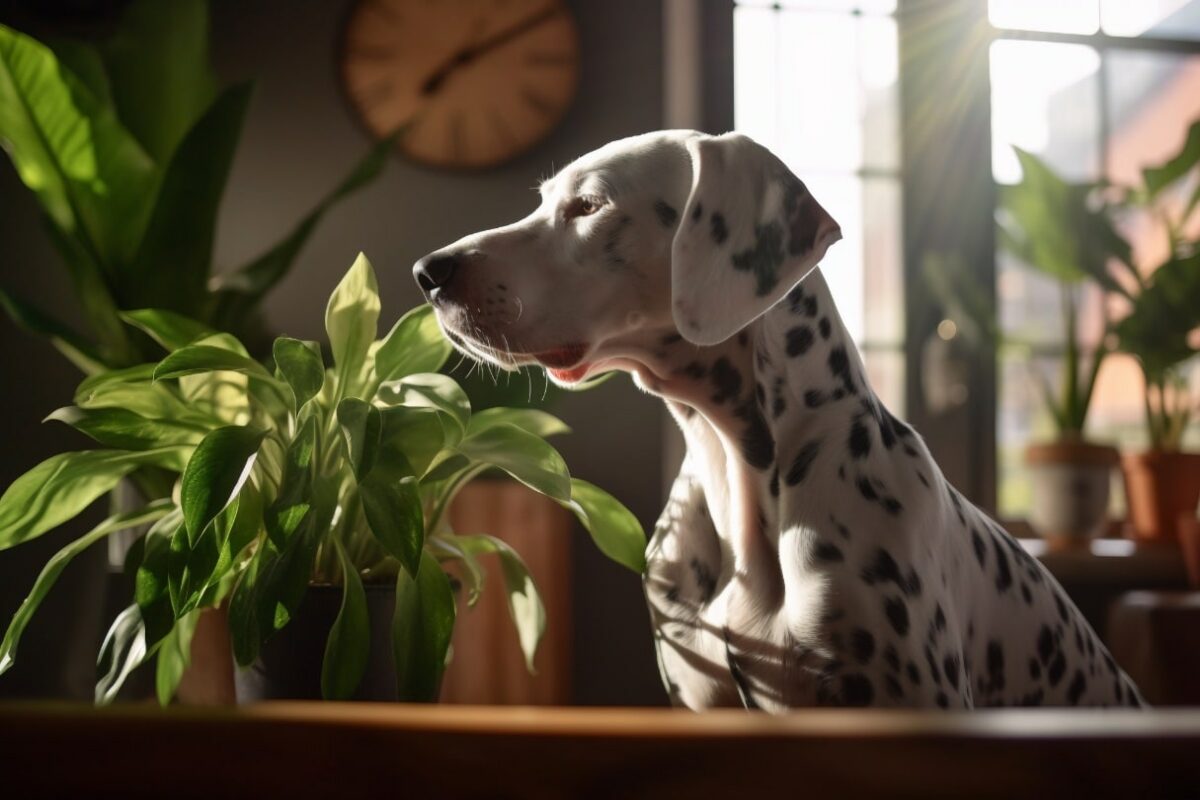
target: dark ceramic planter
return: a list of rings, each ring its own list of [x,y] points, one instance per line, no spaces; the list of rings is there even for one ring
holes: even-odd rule
[[[340,609],[343,591],[341,586],[310,586],[294,619],[264,645],[256,662],[247,668],[236,670],[235,679],[238,703],[286,699],[321,700],[321,671],[328,635]],[[351,699],[362,701],[393,701],[397,700],[396,677],[391,648],[390,630],[395,600],[395,586],[389,583],[365,585],[370,628],[370,652],[365,673],[356,692]]]

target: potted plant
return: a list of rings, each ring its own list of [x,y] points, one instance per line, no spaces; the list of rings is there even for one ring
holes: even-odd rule
[[[1061,298],[1063,355],[1062,382],[1056,394],[1036,369],[1032,374],[1053,421],[1055,436],[1051,441],[1028,444],[1024,457],[1032,477],[1031,525],[1046,538],[1064,545],[1086,540],[1102,530],[1107,520],[1112,468],[1118,463],[1118,454],[1114,447],[1089,440],[1084,436],[1087,416],[1099,370],[1110,349],[1107,319],[1103,320],[1095,350],[1087,358],[1080,340],[1078,313],[1081,288],[1090,283],[1106,291],[1127,293],[1125,286],[1108,271],[1114,263],[1131,275],[1130,247],[1113,228],[1108,207],[1100,203],[1096,185],[1073,185],[1063,180],[1035,155],[1014,147],[1024,175],[1018,184],[1001,188],[997,229],[1002,246],[1020,261],[1055,281]]]
[[[329,209],[380,174],[391,142],[380,143],[281,240],[248,263],[229,270],[214,270],[213,258],[218,212],[252,94],[249,82],[221,88],[208,59],[208,4],[202,0],[135,0],[127,5],[111,37],[95,43],[60,39],[50,47],[0,24],[0,144],[41,210],[46,233],[59,254],[70,291],[82,313],[83,327],[70,326],[8,287],[0,286],[0,308],[17,327],[43,338],[86,375],[143,364],[158,353],[153,340],[121,320],[122,309],[158,308],[173,311],[237,335],[254,355],[266,355],[270,346],[259,309],[263,297],[287,275],[312,232]],[[111,489],[111,508],[116,514],[169,494],[172,477],[161,465],[137,465]],[[108,573],[118,570],[133,534],[124,531],[109,539]],[[96,559],[97,583],[104,586],[105,559]],[[92,606],[103,599],[88,595],[81,601]]]
[[[136,574],[133,603],[115,620],[102,648],[96,701],[109,702],[133,668],[153,657],[159,701],[169,702],[189,661],[191,637],[201,610],[226,605],[233,653],[241,666],[255,665],[263,694],[317,694],[330,698],[373,696],[427,701],[436,699],[455,618],[454,591],[441,563],[460,562],[467,600],[477,597],[484,577],[477,560],[481,553],[499,553],[512,613],[526,657],[531,662],[546,618],[537,591],[517,554],[496,538],[455,533],[446,522],[446,508],[471,477],[494,467],[573,511],[605,554],[640,573],[644,565],[644,532],[629,511],[605,492],[570,475],[560,455],[543,437],[563,431],[561,423],[540,410],[496,408],[476,413],[454,380],[436,373],[450,352],[427,305],[406,314],[383,339],[376,339],[379,302],[372,266],[361,255],[330,297],[325,319],[333,365],[328,367],[318,344],[281,337],[274,342],[270,369],[249,356],[239,339],[166,310],[129,312],[122,318],[168,351],[160,361],[99,373],[82,381],[73,405],[50,415],[97,440],[105,449],[59,454],[24,474],[0,498],[0,549],[29,540],[68,520],[138,466],[151,465],[174,477],[170,495],[108,519],[55,556],[45,567],[0,644],[0,672],[11,666],[22,629],[67,562],[88,545],[123,528],[151,524],[129,552],[126,568]],[[307,672],[316,682],[299,687],[285,680],[287,671]],[[281,651],[268,650],[273,637],[301,630]],[[303,643],[320,642],[312,653],[297,649]],[[273,660],[282,651],[293,661]]]
[[[1195,517],[1200,491],[1200,453],[1182,452],[1182,439],[1197,405],[1184,376],[1184,365],[1198,353],[1190,338],[1200,326],[1200,239],[1187,234],[1194,229],[1195,211],[1200,205],[1200,190],[1188,184],[1200,171],[1200,121],[1191,125],[1182,150],[1164,164],[1143,170],[1144,186],[1125,193],[1128,208],[1160,222],[1167,238],[1166,257],[1140,285],[1140,291],[1130,299],[1130,311],[1116,326],[1119,349],[1136,356],[1145,380],[1144,404],[1149,447],[1145,452],[1124,454],[1122,461],[1130,519],[1134,538],[1153,541],[1176,540],[1182,516]]]

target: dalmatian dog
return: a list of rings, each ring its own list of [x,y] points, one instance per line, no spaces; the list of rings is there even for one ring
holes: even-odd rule
[[[626,370],[643,390],[663,398],[685,436],[688,454],[648,548],[645,584],[662,676],[673,703],[693,709],[732,706],[776,711],[810,706],[897,706],[956,708],[1053,705],[1140,706],[1143,699],[1052,576],[1000,526],[964,499],[945,479],[919,436],[884,407],[867,382],[862,362],[839,317],[817,263],[841,234],[837,224],[779,159],[748,137],[667,130],[616,141],[574,162],[541,185],[539,208],[519,222],[464,238],[419,260],[413,271],[447,335],[461,351],[506,369],[540,363],[555,382],[568,386],[609,370]]]

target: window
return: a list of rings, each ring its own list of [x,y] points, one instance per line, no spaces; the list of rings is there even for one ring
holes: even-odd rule
[[[1021,172],[1011,149],[1014,145],[1032,151],[1069,179],[1083,181],[1105,180],[1124,185],[1140,185],[1142,167],[1163,161],[1181,148],[1188,125],[1200,116],[1200,2],[1195,0],[990,0],[987,13],[996,37],[990,46],[992,170],[998,184],[1019,181]],[[1051,425],[1032,376],[1035,369],[1054,382],[1061,366],[1061,313],[1057,288],[1000,250],[996,255],[998,317],[1004,334],[1028,346],[1002,349],[998,359],[999,391],[997,419],[998,511],[1005,517],[1021,517],[1027,511],[1030,486],[1020,456],[1027,441],[1051,435]],[[1109,355],[1099,374],[1089,418],[1089,436],[1128,446],[1145,444],[1141,373],[1131,356]],[[1134,247],[1135,260],[1144,271],[1162,259],[1166,240],[1161,229],[1142,219],[1124,221],[1122,232]],[[1080,298],[1079,334],[1089,351],[1099,344],[1107,298],[1090,288]],[[1106,310],[1112,314],[1122,313],[1115,305]]]
[[[736,128],[772,149],[805,183],[842,227],[844,238],[826,257],[821,266],[847,328],[863,353],[870,378],[884,402],[901,414],[904,394],[902,257],[897,84],[897,41],[894,0],[796,0],[774,3],[739,0],[734,11],[734,115]]]

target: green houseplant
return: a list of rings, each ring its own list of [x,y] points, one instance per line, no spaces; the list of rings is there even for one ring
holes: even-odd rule
[[[1000,188],[997,231],[1001,245],[1024,264],[1056,282],[1061,299],[1063,359],[1060,389],[1055,393],[1039,372],[1032,373],[1054,424],[1055,436],[1051,441],[1029,444],[1024,457],[1032,478],[1030,522],[1043,536],[1068,543],[1094,536],[1106,524],[1111,471],[1119,460],[1115,448],[1090,441],[1085,436],[1086,421],[1100,367],[1111,348],[1108,339],[1109,320],[1104,319],[1097,346],[1088,358],[1081,343],[1078,322],[1081,287],[1092,283],[1107,292],[1127,293],[1124,283],[1109,271],[1113,265],[1136,280],[1129,245],[1116,231],[1096,185],[1067,183],[1034,154],[1015,148],[1023,173],[1020,183]]]
[[[1183,375],[1184,366],[1198,353],[1189,338],[1200,325],[1200,239],[1191,236],[1200,206],[1200,187],[1193,186],[1200,170],[1200,120],[1191,125],[1181,150],[1163,164],[1143,169],[1143,186],[1125,192],[1127,211],[1156,219],[1166,236],[1166,259],[1150,270],[1138,293],[1130,298],[1130,312],[1115,325],[1119,349],[1136,357],[1145,379],[1144,401],[1149,447],[1145,452],[1125,454],[1122,461],[1131,521],[1135,537],[1153,540],[1174,538],[1181,516],[1194,515],[1200,492],[1200,454],[1181,451],[1183,436],[1198,404]]]
[[[326,210],[379,175],[391,143],[379,144],[279,242],[249,263],[226,273],[214,271],[213,254],[218,212],[252,93],[249,82],[220,89],[209,62],[207,4],[202,0],[137,0],[128,7],[115,36],[97,46],[67,40],[51,48],[8,27],[0,26],[0,143],[42,209],[47,233],[59,252],[89,330],[83,335],[11,292],[0,290],[0,304],[16,324],[47,339],[86,374],[145,362],[154,351],[154,342],[120,320],[120,309],[158,308],[176,312],[237,335],[255,351],[270,344],[262,332],[258,306],[265,294],[285,276]]]
[[[464,483],[487,469],[498,469],[572,510],[607,555],[640,573],[644,565],[645,534],[632,514],[607,493],[570,475],[560,455],[543,437],[565,431],[559,421],[541,410],[497,408],[475,413],[458,383],[436,371],[451,353],[428,306],[404,315],[388,334],[377,340],[379,302],[373,268],[361,255],[330,297],[325,317],[333,366],[327,366],[319,345],[283,337],[274,340],[270,369],[249,356],[239,339],[166,310],[138,311],[122,315],[127,323],[148,335],[168,354],[158,361],[89,376],[80,386],[73,405],[49,415],[94,438],[104,449],[59,454],[17,479],[0,498],[0,549],[27,541],[68,520],[138,466],[151,465],[174,476],[171,495],[110,518],[50,559],[0,644],[0,672],[11,666],[23,628],[68,561],[88,545],[120,529],[149,524],[128,555],[126,568],[136,574],[134,602],[114,621],[102,648],[96,701],[109,702],[134,667],[154,657],[158,698],[168,703],[188,662],[190,636],[201,611],[227,602],[232,649],[240,665],[253,664],[267,640],[292,623],[311,584],[340,585],[341,605],[324,644],[320,693],[329,698],[352,697],[364,675],[371,649],[364,582],[394,583],[396,601],[390,630],[397,697],[407,700],[435,700],[455,618],[454,591],[439,563],[461,562],[468,600],[477,596],[484,577],[476,556],[499,553],[521,646],[530,663],[544,625],[545,611],[520,558],[498,539],[450,531],[444,512]]]

